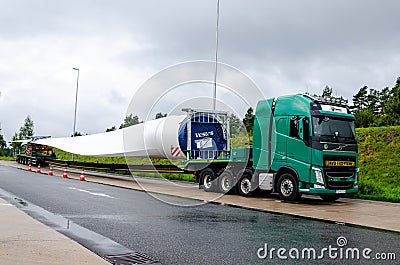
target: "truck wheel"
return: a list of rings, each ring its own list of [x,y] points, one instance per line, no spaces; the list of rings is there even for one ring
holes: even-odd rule
[[[238,187],[238,191],[241,196],[248,197],[252,195],[252,181],[251,183],[252,177],[252,173],[248,171],[245,171],[239,181],[237,185]]]
[[[284,173],[279,177],[278,184],[278,192],[281,199],[287,201],[295,201],[299,199],[300,199],[301,195],[298,190],[298,183],[295,177],[290,173]]]
[[[320,195],[321,199],[327,202],[333,202],[335,201],[341,197],[339,194],[322,194],[324,195]]]
[[[233,175],[230,169],[223,169],[221,173],[218,178],[219,185],[219,189],[222,193],[226,194],[232,191],[235,185]]]
[[[215,191],[216,190],[215,175],[214,171],[210,169],[205,169],[205,170],[201,172],[201,187],[207,192]]]

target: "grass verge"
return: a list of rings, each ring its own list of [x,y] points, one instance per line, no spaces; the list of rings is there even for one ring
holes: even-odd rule
[[[15,161],[15,157],[1,156],[0,155],[0,160],[9,161]]]
[[[359,193],[353,196],[357,198],[393,202],[400,202],[400,126],[393,126],[389,127],[382,127],[360,128],[356,130],[359,149]]]

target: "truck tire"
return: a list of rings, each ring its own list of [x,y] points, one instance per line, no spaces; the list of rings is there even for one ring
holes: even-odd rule
[[[321,199],[327,202],[333,202],[337,200],[341,197],[339,194],[324,194],[320,195]]]
[[[252,172],[248,170],[245,170],[242,175],[240,179],[237,184],[238,193],[242,196],[247,197],[251,196],[253,192],[252,181]]]
[[[215,179],[216,177],[214,171],[211,169],[204,169],[200,174],[201,178],[200,179],[200,187],[204,189],[204,191],[209,192],[216,191],[217,182]]]
[[[301,195],[298,190],[298,182],[296,178],[294,177],[292,173],[288,172],[284,173],[279,177],[277,189],[278,189],[278,193],[281,199],[287,201],[295,201],[300,199]]]
[[[219,191],[225,194],[232,192],[235,186],[233,174],[231,170],[227,169],[222,169],[220,172],[218,179],[218,181]]]

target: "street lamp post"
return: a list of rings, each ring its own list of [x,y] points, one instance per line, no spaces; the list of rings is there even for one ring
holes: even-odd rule
[[[220,0],[217,0],[217,9],[216,26],[215,53],[215,64],[214,81],[213,100],[213,111],[216,112],[216,108],[217,100],[216,102],[217,92],[217,81],[218,63],[218,56],[219,34],[219,23],[220,5]]]
[[[79,68],[74,68],[76,67],[72,68],[72,69],[77,71],[77,75],[76,88],[75,102],[74,117],[73,128],[73,132],[72,137],[75,137],[76,127],[76,122],[77,106],[78,93],[79,81]],[[72,154],[72,161],[74,161],[74,154]]]

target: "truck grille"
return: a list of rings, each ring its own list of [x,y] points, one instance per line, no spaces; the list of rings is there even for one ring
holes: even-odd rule
[[[327,182],[327,185],[326,185],[328,189],[349,189],[353,187],[353,182],[351,181],[336,181],[334,182]]]
[[[352,172],[326,172],[326,175],[329,179],[329,177],[336,178],[350,178],[354,177],[354,171]]]
[[[341,189],[343,190],[352,188],[354,183],[351,179],[351,181],[348,180],[355,177],[356,170],[355,166],[356,162],[356,156],[330,156],[324,156],[324,167],[326,186],[329,189]],[[351,166],[347,166],[352,163],[354,164]],[[346,163],[340,163],[344,161]]]

